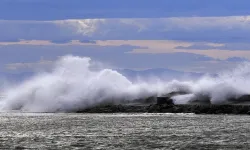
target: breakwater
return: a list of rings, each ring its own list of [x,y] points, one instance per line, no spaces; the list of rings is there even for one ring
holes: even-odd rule
[[[102,105],[89,108],[81,110],[77,110],[76,112],[81,113],[139,113],[137,112],[144,113],[185,113],[206,114],[246,114],[250,115],[250,105],[188,105],[184,104],[186,105],[163,104],[139,105],[135,106],[131,105],[121,105],[123,104],[117,105],[113,105],[107,104],[109,105]]]

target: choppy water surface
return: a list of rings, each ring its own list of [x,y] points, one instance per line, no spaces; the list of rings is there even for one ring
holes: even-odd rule
[[[201,115],[183,114],[64,114],[22,113],[0,113],[0,148],[5,149],[54,149],[142,149],[250,149],[250,116],[244,116]]]

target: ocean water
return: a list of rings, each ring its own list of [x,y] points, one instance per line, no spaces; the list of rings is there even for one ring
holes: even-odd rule
[[[250,149],[250,116],[228,115],[206,115],[184,114],[95,114],[53,113],[0,113],[0,149],[109,149],[107,150],[116,149],[133,149],[137,150],[152,149],[224,149]]]

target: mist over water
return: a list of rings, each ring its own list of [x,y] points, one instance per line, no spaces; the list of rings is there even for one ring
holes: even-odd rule
[[[249,94],[250,88],[250,64],[245,63],[232,71],[226,71],[221,73],[216,77],[205,76],[200,79],[183,81],[171,80],[173,81],[165,81],[160,79],[148,80],[131,81],[121,74],[114,70],[102,68],[96,69],[92,69],[96,63],[89,58],[85,57],[69,56],[64,56],[55,62],[53,69],[51,71],[40,73],[25,81],[20,84],[5,86],[2,90],[5,96],[0,100],[0,110],[3,111],[18,110],[32,112],[47,112],[70,111],[81,109],[100,104],[106,102],[119,103],[125,100],[128,101],[132,101],[139,98],[145,98],[151,96],[159,96],[174,91],[184,91],[189,94],[172,97],[176,103],[188,103],[189,101],[197,98],[202,101],[202,96],[206,96],[210,97],[212,103],[223,103],[227,98],[234,97],[238,97],[245,94]]]

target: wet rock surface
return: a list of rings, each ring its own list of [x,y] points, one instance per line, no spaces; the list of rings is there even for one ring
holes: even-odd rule
[[[206,101],[197,99],[197,98],[189,103],[190,104],[174,104],[174,100],[170,97],[182,94],[186,94],[188,93],[183,93],[173,92],[168,94],[155,98],[157,97],[152,97],[140,100],[140,99],[136,101],[139,102],[144,102],[139,105],[127,104],[115,104],[117,105],[111,104],[104,104],[97,106],[81,110],[77,110],[76,112],[81,113],[135,113],[139,112],[144,113],[184,113],[207,114],[246,114],[250,115],[250,105],[246,104],[250,101],[250,95],[243,95],[237,98],[230,98],[226,100],[224,104],[211,104],[209,97],[205,97]],[[204,99],[204,97],[201,98]]]
[[[144,106],[120,105],[114,105],[98,106],[82,110],[78,110],[75,112],[80,113],[139,113],[137,112],[146,113],[185,113],[206,114],[246,114],[250,115],[250,105],[177,105],[171,104],[173,105],[165,104],[160,104],[162,105],[157,104],[153,104],[153,105]]]

